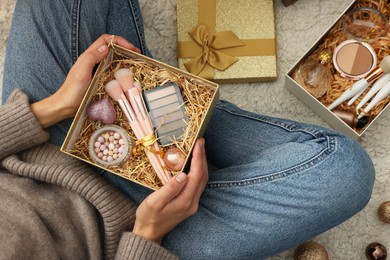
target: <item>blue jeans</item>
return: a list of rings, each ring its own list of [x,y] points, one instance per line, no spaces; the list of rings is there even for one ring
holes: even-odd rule
[[[213,167],[209,173],[209,182],[202,196],[198,213],[181,223],[164,238],[163,245],[183,259],[263,259],[297,245],[343,222],[361,210],[369,202],[375,177],[373,165],[369,157],[359,144],[350,138],[333,130],[283,119],[274,118],[247,112],[225,101],[219,101],[205,134],[207,158]],[[134,0],[97,1],[85,0],[21,0],[17,3],[7,51],[4,80],[4,99],[16,87],[22,88],[33,102],[54,93],[61,85],[78,55],[92,42],[103,33],[122,35],[141,49],[145,54],[150,55],[145,45],[141,17],[138,3]],[[105,177],[137,203],[141,202],[152,191],[112,174],[102,172]],[[69,125],[68,120],[50,129],[53,143],[61,144]]]

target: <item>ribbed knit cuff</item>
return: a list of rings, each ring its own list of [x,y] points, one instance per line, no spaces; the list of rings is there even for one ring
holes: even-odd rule
[[[43,130],[30,108],[27,96],[19,90],[12,93],[5,105],[0,107],[0,159],[4,158],[10,155],[15,154],[32,147],[47,141],[49,137],[49,134]]]
[[[122,236],[117,252],[115,259],[119,260],[120,259],[134,259],[141,260],[146,259],[144,260],[154,259],[159,260],[172,259],[179,259],[179,258],[158,244],[152,241],[145,239],[130,232],[125,232]]]

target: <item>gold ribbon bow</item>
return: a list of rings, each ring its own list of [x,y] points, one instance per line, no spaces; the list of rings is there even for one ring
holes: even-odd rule
[[[218,0],[188,0],[184,1],[178,1],[178,5],[183,5],[189,9],[196,1],[198,5],[197,9],[198,17],[195,29],[189,32],[192,40],[179,40],[177,44],[178,59],[192,59],[184,64],[188,71],[201,77],[208,79],[214,79],[214,75],[216,70],[224,71],[237,61],[237,57],[252,56],[275,56],[276,51],[275,38],[256,38],[248,39],[238,38],[232,31],[216,32],[217,14],[217,4]],[[220,4],[224,4],[224,0],[220,0]]]
[[[136,142],[134,147],[132,151],[134,156],[136,156],[141,153],[142,153],[143,149],[144,148],[155,154],[159,154],[162,158],[164,154],[162,150],[158,151],[154,149],[151,147],[157,140],[154,134],[155,133],[152,133],[137,141]]]
[[[242,41],[231,31],[216,32],[215,34],[211,34],[205,24],[200,24],[192,30],[189,34],[196,43],[202,47],[202,53],[184,64],[187,70],[196,75],[198,75],[203,71],[202,75],[206,78],[213,78],[214,68],[221,71],[225,70],[233,64],[238,61],[238,58],[224,53],[220,51],[229,48],[243,46],[246,44]]]

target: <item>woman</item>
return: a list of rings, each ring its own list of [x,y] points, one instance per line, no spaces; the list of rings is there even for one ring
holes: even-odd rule
[[[180,174],[159,190],[155,192],[103,171],[100,175],[83,163],[59,152],[58,147],[63,141],[71,120],[91,79],[94,66],[107,55],[107,39],[114,34],[114,42],[127,48],[149,55],[144,39],[142,22],[138,2],[134,0],[107,1],[73,0],[54,1],[46,0],[19,0],[16,7],[8,45],[2,96],[9,101],[1,107],[0,120],[1,197],[0,238],[0,258],[50,259],[54,258],[93,259],[105,258],[148,259],[182,258],[187,259],[263,259],[301,243],[341,223],[361,210],[370,200],[374,179],[374,170],[371,160],[358,143],[343,134],[316,126],[254,114],[240,109],[225,101],[218,103],[203,139],[197,140],[188,175]],[[213,168],[209,173],[205,156]]]

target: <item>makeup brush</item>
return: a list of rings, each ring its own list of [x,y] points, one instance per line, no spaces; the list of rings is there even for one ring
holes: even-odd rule
[[[145,104],[143,102],[142,97],[137,88],[133,87],[128,92],[130,103],[137,117],[137,118],[141,125],[146,135],[151,135],[151,134],[155,135],[153,127],[148,113],[146,110]],[[161,150],[160,146],[159,145],[157,141],[153,143],[153,147],[155,151],[160,152]],[[156,154],[156,156],[163,168],[163,170],[166,166],[165,162],[163,160],[162,156],[157,156]],[[167,171],[164,171],[165,175],[169,180],[171,177]]]
[[[148,112],[147,112],[145,104],[143,100],[142,95],[137,88],[134,87],[129,90],[130,102],[130,103],[133,108],[136,115],[137,115],[138,119],[141,123],[141,125],[147,135],[153,134],[154,136],[154,131],[152,123]],[[158,143],[154,141],[153,145],[154,149],[158,152],[162,150],[161,149]],[[158,157],[158,158],[163,168],[167,166],[166,165],[162,157],[162,156]],[[169,178],[171,177],[168,174]]]
[[[117,101],[120,107],[128,121],[135,135],[138,140],[142,140],[146,136],[141,126],[138,121],[136,116],[128,101],[125,96],[119,83],[117,80],[112,80],[106,84],[105,89],[108,94],[113,100]],[[159,162],[157,156],[145,148],[143,148],[152,166],[156,172],[161,181],[165,184],[168,180],[165,175],[165,172]]]
[[[148,113],[147,112],[146,107],[143,101],[142,94],[142,90],[141,86],[139,82],[134,82],[133,72],[129,69],[122,68],[124,69],[120,69],[114,73],[114,77],[117,79],[135,114],[146,136],[154,133],[153,127]],[[165,178],[166,181],[171,178],[170,174],[163,169],[166,169],[166,165],[161,156],[153,156],[159,163],[162,167],[162,174]],[[161,149],[157,142],[153,143],[154,150],[160,153]]]
[[[132,70],[131,69],[123,68],[115,72],[114,75],[115,78],[120,84],[124,93],[126,94],[126,93],[129,89],[133,87],[134,83],[134,79]]]
[[[390,56],[385,56],[380,63],[378,67],[366,76],[365,78],[361,79],[353,84],[351,88],[348,89],[338,98],[330,105],[328,107],[329,111],[333,109],[345,101],[364,91],[368,86],[386,73],[390,72]]]
[[[366,114],[373,108],[381,101],[387,97],[389,94],[390,96],[390,82],[387,82],[379,91],[371,101],[366,107],[363,111],[359,116],[358,118],[361,118]]]
[[[137,81],[134,82],[134,87],[138,90],[140,94],[142,93],[142,89],[141,84]]]
[[[118,81],[116,80],[111,80],[106,84],[105,89],[108,95],[114,100],[118,103],[125,116],[129,122],[129,123],[133,122],[134,118],[134,116],[130,114],[131,108],[130,110],[130,105],[125,96]]]
[[[369,100],[388,82],[390,82],[390,73],[386,73],[385,75],[376,81],[369,91],[360,102],[357,106],[356,109],[358,110],[364,106],[367,102]]]

